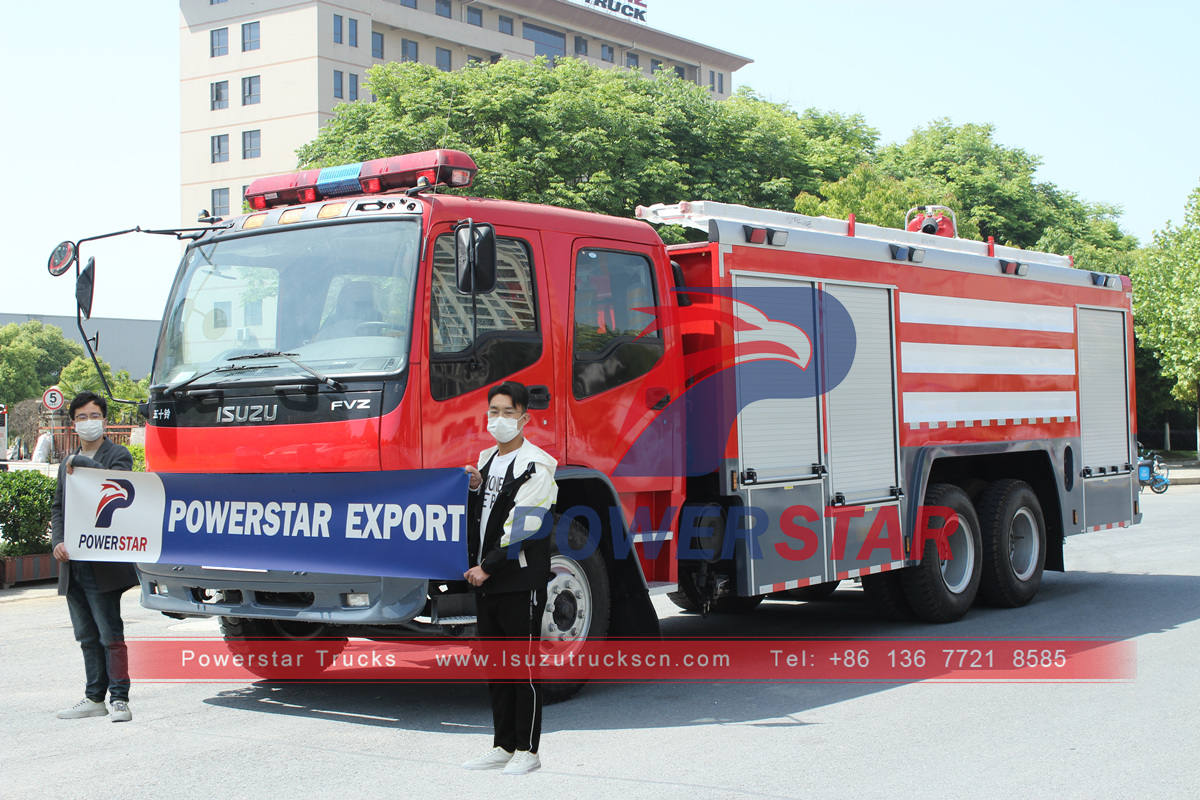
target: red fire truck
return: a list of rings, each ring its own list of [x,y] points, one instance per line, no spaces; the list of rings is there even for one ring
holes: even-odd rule
[[[812,599],[853,578],[883,610],[931,621],[957,620],[977,601],[1017,607],[1035,596],[1044,569],[1062,570],[1065,536],[1140,522],[1135,472],[1131,289],[1128,278],[1074,269],[1068,258],[956,238],[952,215],[942,209],[921,209],[903,230],[704,201],[638,209],[638,220],[438,192],[470,185],[477,166],[464,152],[437,150],[256,180],[245,193],[251,212],[193,230],[168,302],[155,357],[146,439],[147,467],[156,471],[226,474],[377,471],[463,466],[491,443],[482,423],[487,388],[509,378],[530,387],[528,438],[558,459],[558,524],[543,634],[557,639],[654,634],[658,626],[650,595],[664,591],[686,609],[749,609],[768,596]],[[221,616],[228,637],[383,635],[396,629],[463,631],[475,620],[467,586],[455,582],[142,564],[142,603],[167,614]],[[681,224],[707,232],[707,241],[666,247],[649,223]]]

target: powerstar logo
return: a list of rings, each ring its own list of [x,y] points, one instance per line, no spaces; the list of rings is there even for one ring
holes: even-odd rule
[[[134,500],[135,492],[133,484],[128,480],[116,478],[108,478],[101,485],[101,497],[96,509],[95,528],[109,528],[111,524],[113,515],[117,510],[131,506]]]

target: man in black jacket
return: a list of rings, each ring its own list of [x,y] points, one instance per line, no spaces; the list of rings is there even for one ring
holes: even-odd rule
[[[507,381],[489,389],[487,428],[498,444],[479,453],[478,466],[467,466],[472,494],[468,503],[468,543],[471,568],[463,576],[477,591],[478,634],[482,637],[507,637],[527,639],[531,647],[537,639],[545,605],[550,558],[550,537],[541,534],[542,514],[548,514],[556,498],[555,459],[524,438],[523,429],[528,420],[528,390],[520,383]],[[492,751],[463,764],[466,769],[503,768],[504,774],[524,774],[541,767],[538,754],[542,709],[542,691],[531,672],[528,683],[489,682],[495,732]]]
[[[121,594],[139,582],[133,564],[72,561],[64,539],[64,488],[66,477],[77,467],[97,468],[130,471],[132,467],[132,457],[128,449],[112,442],[103,434],[108,403],[93,392],[81,392],[69,404],[69,414],[82,445],[60,463],[51,519],[53,554],[60,563],[58,593],[66,596],[75,636],[83,651],[86,679],[85,698],[75,705],[56,713],[59,719],[72,719],[108,715],[110,710],[104,704],[106,693],[110,696],[113,722],[129,721],[132,717],[128,704],[130,686],[127,654],[120,611]]]

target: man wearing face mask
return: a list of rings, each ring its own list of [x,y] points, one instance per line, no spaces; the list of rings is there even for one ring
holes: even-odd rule
[[[540,624],[545,606],[550,558],[549,536],[541,535],[542,517],[533,508],[548,513],[558,494],[554,477],[557,461],[524,437],[523,430],[528,421],[528,391],[524,385],[509,380],[488,390],[487,428],[498,444],[479,453],[478,466],[467,466],[471,492],[468,504],[468,543],[471,567],[463,576],[477,591],[478,636],[528,639],[530,645],[539,638]],[[528,683],[489,682],[495,734],[491,751],[462,765],[468,769],[502,768],[504,774],[524,774],[541,767],[538,754],[542,711],[542,690],[531,673]]]
[[[109,715],[104,702],[107,693],[111,702],[111,722],[129,721],[132,717],[128,704],[130,684],[120,608],[121,593],[139,583],[133,564],[72,561],[64,541],[64,488],[66,477],[77,467],[125,470],[132,470],[132,457],[128,449],[112,442],[105,436],[106,400],[95,393],[84,391],[71,400],[68,411],[81,445],[60,464],[52,509],[51,526],[53,555],[60,563],[58,593],[66,596],[75,636],[83,651],[86,678],[85,697],[78,704],[57,713],[59,719],[73,719]]]

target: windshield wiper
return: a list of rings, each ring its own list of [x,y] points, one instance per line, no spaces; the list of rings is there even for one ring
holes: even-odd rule
[[[322,383],[339,392],[345,391],[347,387],[341,382],[324,374],[294,358],[296,354],[279,351],[266,351],[233,357],[227,360],[233,361],[271,358],[284,358],[291,362]]]
[[[199,373],[181,381],[167,386],[162,389],[162,393],[164,397],[169,396],[200,379],[212,374],[217,373],[235,372],[256,369],[274,368],[278,365],[267,365],[263,366],[251,365],[222,365]]]

